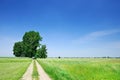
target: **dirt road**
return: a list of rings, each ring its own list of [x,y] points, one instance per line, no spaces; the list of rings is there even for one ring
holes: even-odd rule
[[[36,60],[36,64],[38,71],[38,72],[40,76],[39,75],[39,80],[51,80],[51,79],[46,73],[38,62]]]
[[[51,79],[45,72],[38,62],[35,60],[38,72],[39,76],[39,80],[51,80]],[[33,60],[27,70],[23,76],[21,80],[34,80],[32,79],[33,65]]]
[[[32,76],[33,68],[33,60],[27,70],[23,76],[21,80],[32,80]]]

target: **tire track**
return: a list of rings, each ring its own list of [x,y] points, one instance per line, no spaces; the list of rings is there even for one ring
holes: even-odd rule
[[[33,68],[33,61],[32,61],[26,72],[24,74],[21,80],[32,80],[32,76]]]
[[[39,80],[51,80],[51,79],[46,73],[41,66],[37,61],[35,61],[36,63],[37,68],[39,76]]]

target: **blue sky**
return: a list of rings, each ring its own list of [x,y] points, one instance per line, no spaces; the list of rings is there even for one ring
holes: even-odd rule
[[[18,41],[21,41],[24,34],[26,32],[31,30],[38,31],[43,38],[42,44],[46,44],[47,45],[48,53],[48,57],[55,57],[59,56],[66,57],[93,57],[98,56],[96,57],[107,56],[120,56],[120,4],[119,6],[120,2],[119,0],[0,0],[0,56],[13,56],[12,52],[14,43]]]

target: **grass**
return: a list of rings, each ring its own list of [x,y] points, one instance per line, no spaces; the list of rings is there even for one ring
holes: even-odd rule
[[[89,58],[79,58],[77,59],[38,59],[38,61],[44,69],[53,80],[120,80],[120,59],[106,59],[100,58],[102,59],[98,58],[97,59]]]
[[[39,76],[38,78],[39,75],[37,69],[37,67],[34,59],[33,64],[33,71],[32,76],[33,80],[39,80]]]
[[[31,59],[27,58],[0,58],[0,80],[20,80],[28,67],[31,62]]]

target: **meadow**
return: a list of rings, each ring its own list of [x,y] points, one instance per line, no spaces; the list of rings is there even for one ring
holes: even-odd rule
[[[50,58],[46,59],[37,59],[38,61],[44,69],[47,74],[53,79],[51,80],[120,80],[120,59],[108,58],[104,59],[106,58],[67,58],[59,59],[55,58],[49,59]]]
[[[28,58],[0,58],[0,80],[20,80],[28,67],[31,62],[32,59]]]

